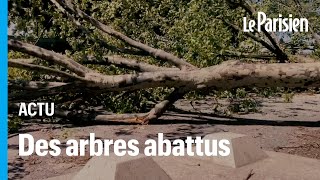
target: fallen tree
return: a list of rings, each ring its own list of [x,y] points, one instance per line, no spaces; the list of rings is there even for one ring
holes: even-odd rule
[[[14,40],[9,40],[9,49],[18,50],[40,58],[58,63],[72,71],[74,74],[65,72],[42,66],[18,62],[13,60],[9,60],[9,66],[25,69],[41,71],[47,74],[53,74],[57,76],[68,78],[73,80],[72,89],[83,88],[87,88],[93,91],[105,92],[112,91],[123,91],[157,87],[172,87],[177,88],[169,96],[166,100],[156,105],[143,119],[139,119],[142,123],[146,123],[151,119],[158,118],[164,111],[166,107],[182,97],[182,95],[191,90],[200,90],[206,88],[221,90],[226,90],[239,87],[253,86],[258,87],[320,87],[320,63],[298,63],[276,64],[245,63],[238,61],[226,61],[220,65],[204,68],[192,70],[178,70],[174,68],[159,69],[152,72],[143,72],[135,74],[113,75],[105,75],[88,69],[84,66],[68,58],[56,53],[25,43]],[[50,82],[44,87],[52,90],[70,85],[68,83]],[[33,91],[44,89],[41,86],[37,88],[35,83],[30,82],[22,86],[25,88],[31,86]],[[63,63],[58,60],[64,59]]]
[[[280,63],[246,63],[239,60],[234,60],[226,61],[218,65],[207,67],[197,67],[186,60],[178,57],[173,54],[160,49],[154,48],[131,38],[90,16],[69,1],[57,0],[51,0],[52,4],[62,13],[78,27],[88,33],[90,33],[82,23],[87,22],[99,30],[100,34],[111,36],[131,47],[136,49],[156,59],[169,63],[176,67],[164,66],[160,66],[130,58],[118,56],[103,56],[101,60],[96,60],[95,57],[85,57],[80,60],[75,60],[68,56],[45,49],[29,43],[10,38],[8,42],[9,50],[20,52],[52,64],[59,65],[57,69],[33,63],[35,61],[28,59],[9,59],[9,66],[16,68],[39,72],[60,78],[61,82],[9,81],[9,88],[16,90],[23,90],[9,96],[9,101],[16,102],[23,100],[32,100],[45,95],[53,95],[62,92],[81,92],[100,93],[130,91],[160,87],[173,88],[173,91],[162,101],[156,104],[148,113],[144,113],[128,115],[99,115],[94,118],[97,120],[112,121],[116,120],[120,121],[147,124],[150,120],[154,120],[158,118],[166,111],[168,107],[181,98],[187,93],[195,90],[199,91],[204,90],[228,90],[241,87],[320,87],[320,62],[308,63],[282,63],[288,60],[288,55],[280,47],[278,42],[273,35],[263,31],[268,40],[264,40],[254,34],[247,35],[258,43],[270,50],[273,55],[263,56],[261,57],[276,57]],[[112,65],[137,72],[118,75],[106,75],[88,67],[87,64],[95,64],[108,66]],[[251,15],[256,12],[247,3],[238,5]],[[235,25],[227,23],[228,26],[237,29]],[[251,58],[256,56],[247,55]]]

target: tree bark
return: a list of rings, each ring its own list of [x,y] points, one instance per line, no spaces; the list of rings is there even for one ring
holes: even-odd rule
[[[171,71],[169,70],[175,71],[179,70],[178,68],[174,68],[160,67],[155,65],[151,65],[147,63],[146,63],[133,59],[124,58],[116,56],[104,56],[102,61],[98,61],[94,59],[96,58],[90,57],[86,58],[83,62],[85,64],[93,64],[106,65],[110,65],[112,64],[116,66],[128,69],[135,70],[141,72],[146,72],[165,71]]]
[[[144,124],[148,124],[150,121],[158,119],[161,115],[162,116],[165,111],[178,100],[182,98],[189,90],[186,88],[175,88],[173,92],[169,94],[167,98],[163,101],[155,105],[155,106],[148,114],[148,115],[143,118],[141,118],[141,123]]]
[[[166,71],[146,72],[134,74],[116,75],[105,75],[98,73],[86,73],[84,77],[76,80],[84,84],[87,88],[98,89],[106,92],[109,91],[122,91],[161,87],[174,87],[178,88],[183,87],[193,90],[204,88],[210,88],[220,90],[226,90],[234,88],[251,86],[258,87],[320,87],[320,63],[301,63],[279,64],[252,64],[232,61],[223,63],[223,64],[196,70],[188,71]]]
[[[320,63],[269,64],[251,64],[238,62],[236,63],[224,63],[221,65],[214,66],[197,70],[189,71],[173,71],[153,72],[149,72],[134,74],[107,76],[95,73],[87,73],[85,79],[88,87],[103,89],[107,91],[119,91],[141,89],[159,87],[189,87],[190,89],[209,88],[220,90],[226,90],[234,88],[251,86],[258,87],[319,87],[320,83]]]

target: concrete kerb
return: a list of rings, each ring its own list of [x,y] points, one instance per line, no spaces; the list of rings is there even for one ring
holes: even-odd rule
[[[72,180],[86,180],[90,179],[99,180],[127,180],[131,179],[138,180],[172,180],[161,167],[150,157],[146,157],[141,154],[137,156],[133,157],[129,156],[125,156],[119,157],[113,154],[111,156],[105,157],[93,157],[77,175]]]

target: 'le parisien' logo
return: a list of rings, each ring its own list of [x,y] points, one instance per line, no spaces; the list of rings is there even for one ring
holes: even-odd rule
[[[293,18],[293,17],[291,13],[288,18],[284,18],[280,13],[278,18],[267,18],[266,14],[263,12],[258,12],[257,15],[257,22],[254,20],[249,20],[248,22],[247,17],[243,17],[243,28],[244,32],[254,32],[256,28],[258,32],[261,32],[261,27],[265,27],[263,28],[268,32],[308,32],[308,20],[305,18]]]

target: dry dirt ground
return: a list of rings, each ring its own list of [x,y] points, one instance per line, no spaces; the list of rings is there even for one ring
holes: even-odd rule
[[[147,138],[155,138],[159,132],[164,133],[166,138],[172,139],[183,138],[187,136],[203,136],[207,134],[224,131],[245,134],[254,138],[256,144],[265,150],[281,152],[313,158],[320,159],[320,94],[303,94],[301,95],[294,95],[292,103],[285,103],[282,98],[263,99],[261,105],[260,112],[243,115],[234,115],[231,117],[221,117],[212,114],[212,108],[215,102],[209,97],[203,100],[193,102],[193,108],[190,104],[190,101],[182,100],[174,104],[180,111],[170,112],[162,118],[160,122],[156,124],[143,126],[139,125],[95,125],[83,127],[77,127],[70,125],[46,124],[37,123],[31,124],[21,129],[20,133],[29,133],[36,139],[45,139],[49,140],[54,138],[64,142],[68,139],[80,139],[88,138],[89,133],[95,132],[96,138],[107,139],[122,139],[127,140],[134,138],[143,143]],[[49,156],[41,157],[34,155],[27,157],[18,157],[18,134],[9,134],[8,144],[9,168],[9,179],[41,179],[78,171],[90,158],[89,156],[79,157],[68,157],[65,155],[54,157]]]

